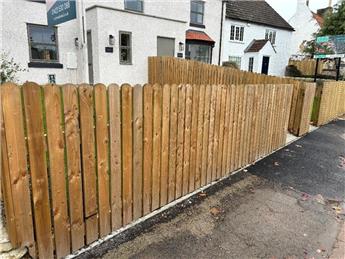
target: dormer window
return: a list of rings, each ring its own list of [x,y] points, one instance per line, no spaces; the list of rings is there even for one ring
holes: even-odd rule
[[[127,10],[138,12],[143,12],[143,0],[124,0],[125,8]]]
[[[204,23],[204,1],[200,1],[192,0],[191,3],[191,12],[190,23],[196,25],[203,25]]]

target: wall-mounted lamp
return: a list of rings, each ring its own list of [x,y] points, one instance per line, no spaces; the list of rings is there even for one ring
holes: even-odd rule
[[[179,42],[179,51],[184,51],[184,43],[183,42]]]
[[[114,36],[110,34],[109,37],[109,45],[113,46],[115,43],[115,37]]]
[[[78,47],[79,47],[79,39],[77,38],[75,38],[74,41],[75,46]]]

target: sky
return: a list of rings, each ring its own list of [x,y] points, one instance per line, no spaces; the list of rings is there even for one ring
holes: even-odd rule
[[[294,14],[296,10],[297,4],[297,0],[266,0],[284,19],[288,21]],[[312,11],[316,11],[318,9],[323,8],[328,6],[329,0],[310,0],[310,2],[309,6]],[[333,4],[334,4],[338,1],[334,0],[333,0]]]

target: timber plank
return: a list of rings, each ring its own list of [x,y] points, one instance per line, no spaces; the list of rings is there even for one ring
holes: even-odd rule
[[[191,134],[191,138],[190,159],[190,164],[189,185],[189,192],[191,192],[195,190],[196,176],[196,165],[197,148],[198,126],[198,111],[199,103],[200,87],[196,85],[193,85],[193,92],[192,111],[192,115]],[[200,183],[200,178],[198,175],[198,180]]]
[[[178,121],[177,126],[178,124],[177,133],[177,145],[176,166],[176,176],[175,195],[175,199],[179,198],[182,196],[182,192],[183,170],[183,162],[184,140],[184,136],[185,118],[185,114],[186,92],[186,87],[183,85],[179,85],[178,93],[179,91],[178,100]]]
[[[95,104],[95,112],[96,118],[95,122],[96,130],[96,142],[97,162],[98,184],[98,191],[99,213],[99,226],[100,236],[103,237],[110,233],[111,228],[110,215],[110,191],[109,187],[110,183],[109,174],[109,157],[108,153],[109,149],[108,117],[107,96],[107,90],[104,84],[98,84],[94,86]]]
[[[186,88],[186,94],[185,115],[185,119],[184,140],[183,162],[182,193],[183,196],[187,194],[189,190],[189,184],[190,162],[190,154],[191,138],[192,106],[192,101],[193,89],[191,85],[187,85]]]
[[[133,144],[132,137],[133,139],[132,122],[132,105],[133,93],[132,88],[129,84],[125,84],[121,86],[122,116],[122,187],[123,209],[123,221],[124,225],[129,224],[133,219],[133,190],[132,185],[133,173],[132,171],[133,167],[132,163],[133,151]]]
[[[151,85],[147,84],[143,88],[143,94],[144,116],[144,141],[143,146],[144,150],[143,155],[143,214],[145,215],[151,212],[152,185],[152,148],[153,126],[153,89]]]
[[[71,249],[70,244],[70,231],[68,209],[65,170],[64,163],[65,165],[65,160],[64,155],[65,147],[62,123],[62,113],[61,94],[60,87],[52,85],[48,85],[44,87],[44,93],[46,116],[47,135],[49,156],[50,177],[52,198],[52,206],[54,225],[54,233],[56,254],[57,258],[60,258],[70,254]]]
[[[199,92],[198,106],[197,131],[197,142],[196,159],[195,170],[196,168],[195,175],[195,189],[199,188],[201,186],[202,176],[202,165],[203,143],[204,121],[205,96],[205,92],[206,88],[205,85],[201,85],[198,90]]]
[[[111,195],[110,193],[112,231],[118,229],[123,225],[122,214],[122,155],[121,151],[122,147],[121,128],[121,97],[120,88],[117,84],[112,84],[108,86],[109,110],[109,120],[110,142],[110,165],[111,169],[110,178],[110,187]]]
[[[82,154],[83,176],[83,180],[84,186],[87,186],[87,191],[84,191],[84,210],[86,229],[86,242],[89,244],[97,240],[99,235],[98,224],[98,213],[97,190],[96,158],[94,129],[94,108],[93,87],[88,85],[80,85],[78,89],[79,94],[80,119]]]
[[[162,138],[162,86],[157,84],[153,85],[153,149],[152,180],[152,212],[160,207],[160,198],[161,164],[161,154],[162,146],[161,148]]]
[[[169,156],[169,165],[168,194],[168,202],[172,202],[175,198],[175,191],[176,169],[176,163],[177,141],[177,134],[178,112],[178,93],[179,89],[177,85],[173,84],[171,87],[170,120],[170,129]]]
[[[43,112],[41,105],[41,87],[34,83],[25,83],[23,87],[24,106],[26,118],[26,125],[28,137],[28,147],[29,155],[32,190],[35,218],[35,231],[39,256],[43,258],[53,258],[54,248],[51,229],[52,231],[51,212],[49,198],[49,188],[47,168],[45,139],[44,135]]]
[[[21,201],[21,203],[17,202],[12,203],[13,205],[13,212],[15,217],[16,237],[18,245],[26,246],[29,247],[31,256],[36,256],[36,251],[34,241],[34,235],[32,214],[31,207],[29,181],[29,176],[27,162],[27,154],[25,140],[22,108],[20,88],[12,83],[6,83],[1,86],[2,109],[4,133],[4,138],[1,144],[2,148],[2,169],[4,169],[3,180],[8,179],[13,198],[13,201]],[[8,224],[12,221],[9,219]],[[10,237],[12,241],[13,236]],[[9,234],[13,233],[12,230]],[[7,162],[3,160],[8,160]]]
[[[133,221],[139,218],[143,215],[142,210],[143,205],[142,201],[143,189],[143,89],[141,85],[135,85],[133,89]]]
[[[160,205],[161,207],[167,204],[168,200],[168,192],[169,170],[169,144],[170,136],[169,132],[170,120],[170,93],[171,89],[170,85],[165,84],[163,87],[162,106],[162,140],[161,163],[161,171],[160,194]]]
[[[77,87],[70,85],[66,85],[62,87],[63,92],[64,112],[65,134],[66,153],[67,161],[68,179],[69,201],[69,206],[71,226],[71,231],[72,251],[75,251],[84,246],[84,230],[83,197],[82,189],[81,170],[80,145],[80,135],[78,101]]]

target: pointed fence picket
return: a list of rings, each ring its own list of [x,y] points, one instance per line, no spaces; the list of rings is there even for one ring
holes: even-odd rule
[[[289,131],[298,136],[306,134],[309,130],[310,120],[315,90],[315,84],[282,77],[272,76],[244,71],[232,68],[212,65],[201,62],[193,61],[170,57],[149,57],[148,66],[148,75],[149,83],[153,84],[157,83],[162,84],[195,84],[199,85],[206,84],[223,84],[227,85],[252,84],[293,84],[294,88],[291,109],[285,112],[289,114]],[[248,107],[241,107],[245,110]],[[215,132],[217,138],[218,133]]]

